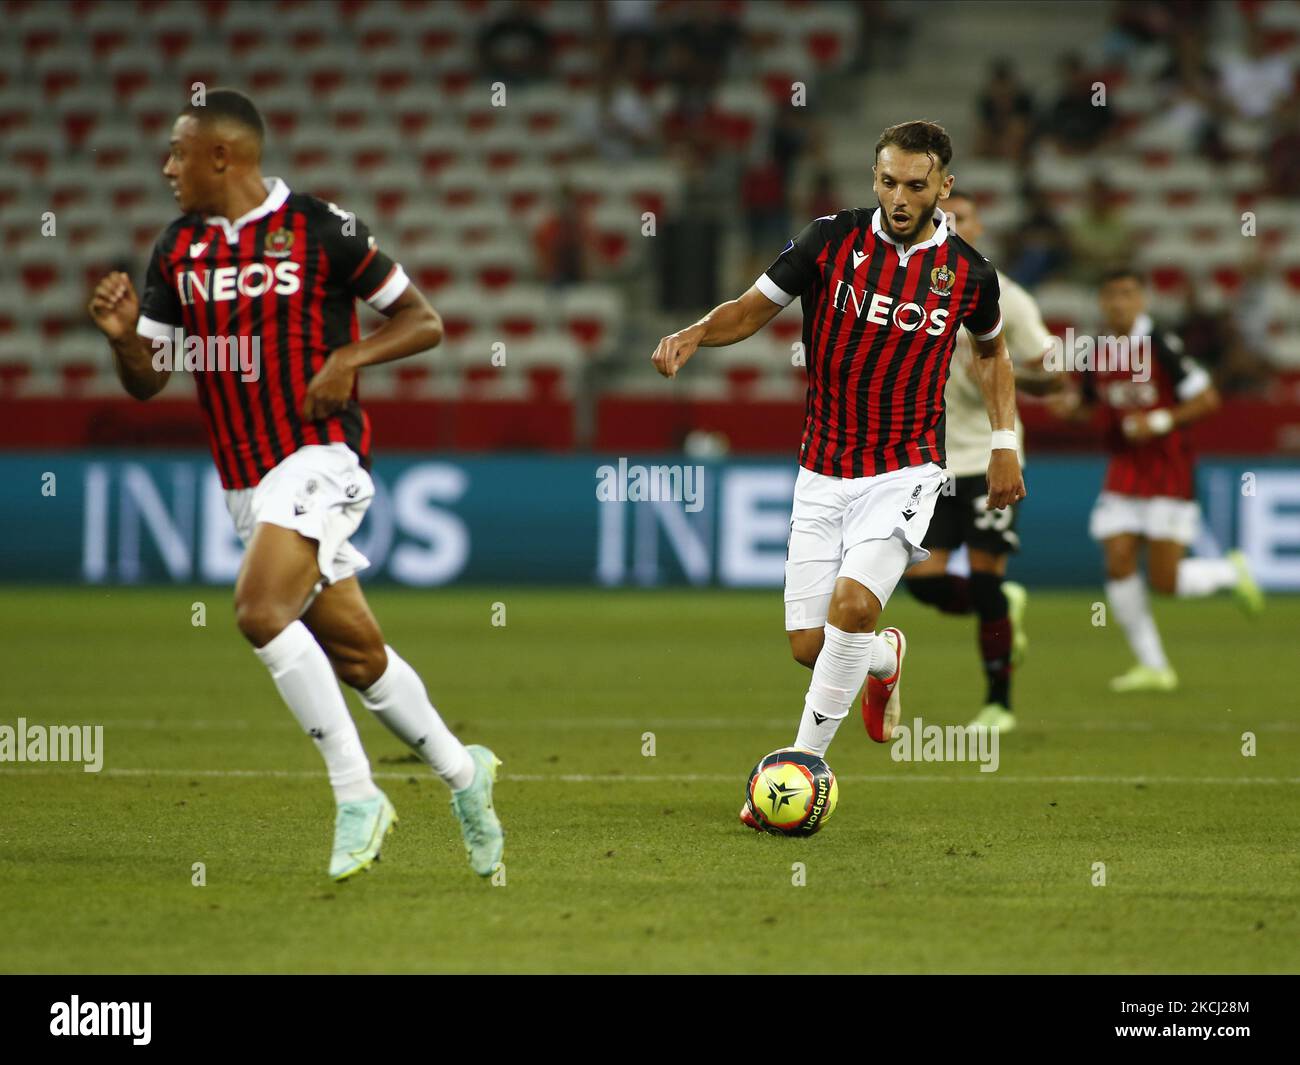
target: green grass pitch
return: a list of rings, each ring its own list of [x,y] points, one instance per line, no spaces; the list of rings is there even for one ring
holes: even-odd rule
[[[1001,743],[999,771],[981,775],[974,764],[901,763],[867,739],[855,707],[829,752],[840,781],[840,807],[824,832],[805,841],[754,835],[736,821],[745,775],[759,756],[793,740],[808,674],[787,656],[779,593],[374,589],[371,598],[388,638],[422,674],[438,707],[464,740],[490,744],[504,760],[496,803],[507,830],[505,885],[496,887],[470,874],[443,788],[348,694],[378,778],[402,818],[375,870],[341,886],[326,879],[333,809],[321,762],[232,626],[229,589],[142,590],[4,590],[2,723],[103,723],[106,767],[97,775],[66,766],[0,765],[0,970],[49,972],[786,971],[1067,972],[1295,972],[1300,966],[1300,725],[1295,714],[1300,599],[1274,598],[1262,620],[1246,622],[1227,600],[1161,603],[1157,613],[1184,689],[1176,696],[1111,697],[1104,684],[1129,663],[1117,627],[1094,627],[1091,593],[1033,593],[1029,606],[1030,654],[1015,687],[1023,727]],[[900,592],[885,616],[910,636],[903,722],[964,723],[982,696],[972,621],[928,613]],[[207,603],[207,627],[190,624],[195,601]],[[206,867],[206,887],[191,884],[195,862]],[[1243,756],[1243,732],[1256,735],[1256,754]],[[654,733],[655,756],[643,756],[643,733]],[[493,626],[494,603],[505,604],[505,626]],[[1105,886],[1093,886],[1096,862],[1105,863]]]

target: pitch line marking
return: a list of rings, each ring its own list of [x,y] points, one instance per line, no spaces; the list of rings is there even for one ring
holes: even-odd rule
[[[897,774],[836,774],[839,780],[868,783],[915,783],[1112,784],[1295,785],[1300,784],[1300,777],[1204,777],[1069,775],[1023,776],[975,773],[963,775],[915,774],[901,772]],[[25,775],[50,775],[150,777],[322,779],[323,770],[239,769],[106,768],[97,774],[87,774],[79,767],[61,768],[0,769],[0,779],[15,778]],[[583,783],[735,783],[737,774],[519,774],[502,773],[500,778],[508,782]],[[419,767],[407,772],[382,771],[371,774],[375,779],[402,780],[410,778]]]
[[[550,719],[530,721],[488,719],[466,716],[476,727],[508,729],[523,728],[629,730],[682,728],[688,730],[777,728],[788,728],[791,719],[713,718],[667,719],[663,718],[615,719],[598,717]],[[1115,732],[1224,733],[1235,732],[1237,728],[1248,728],[1256,732],[1300,732],[1300,721],[1261,722],[1253,725],[1246,722],[1195,725],[1165,724],[1143,721],[1091,721],[1053,722],[1047,719],[1039,729],[1039,722],[1025,722],[1034,734],[1046,734],[1083,731]],[[102,722],[106,729],[153,731],[178,730],[280,730],[297,729],[297,723],[290,720],[188,719],[110,719]],[[42,722],[28,718],[29,725],[67,724],[65,720]]]

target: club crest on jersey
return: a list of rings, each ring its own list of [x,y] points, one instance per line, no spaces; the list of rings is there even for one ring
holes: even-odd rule
[[[947,296],[951,293],[956,277],[955,273],[945,265],[932,269],[930,276],[931,281],[930,292],[940,296]]]
[[[266,257],[277,258],[284,258],[290,255],[294,241],[293,234],[286,229],[281,228],[270,232],[266,235],[264,243],[264,253]]]

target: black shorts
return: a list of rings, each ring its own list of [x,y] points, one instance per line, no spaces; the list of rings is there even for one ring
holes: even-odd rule
[[[987,485],[985,476],[981,474],[955,478],[945,485],[937,500],[935,510],[922,546],[927,549],[955,550],[964,543],[969,548],[997,555],[1019,551],[1019,538],[1016,532],[1017,505],[1013,504],[1000,511],[986,511]]]

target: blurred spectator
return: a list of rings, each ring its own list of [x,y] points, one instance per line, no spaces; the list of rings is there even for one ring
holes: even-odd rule
[[[856,73],[864,73],[877,63],[894,70],[903,65],[909,53],[909,46],[916,35],[911,19],[897,0],[860,0],[857,44],[850,64]]]
[[[1281,112],[1275,132],[1267,148],[1265,159],[1267,171],[1267,188],[1270,195],[1281,197],[1300,198],[1300,100],[1294,100]]]
[[[793,184],[795,168],[799,160],[813,143],[813,129],[809,122],[806,109],[789,106],[778,106],[773,121],[770,137],[770,154],[780,176],[783,205],[789,209],[789,191]]]
[[[534,233],[534,245],[538,263],[539,279],[557,288],[587,280],[589,276],[589,254],[594,242],[594,234],[583,209],[570,186],[562,185],[557,192],[554,206],[543,219]]]
[[[1110,188],[1101,177],[1094,177],[1089,182],[1083,211],[1069,227],[1070,272],[1074,280],[1087,285],[1095,284],[1103,272],[1109,268],[1130,261],[1135,243],[1134,232],[1125,219],[1123,209]]]
[[[1183,340],[1186,354],[1212,372],[1217,378],[1219,365],[1230,341],[1231,324],[1226,314],[1209,309],[1202,304],[1199,297],[1200,283],[1190,283],[1185,286],[1184,305],[1181,318],[1177,324],[1176,331]]]
[[[501,16],[487,25],[479,35],[477,45],[481,73],[490,80],[500,80],[510,84],[524,84],[542,79],[548,74],[552,52],[551,36],[543,23],[536,16],[527,0],[516,0]]]
[[[1134,52],[1160,41],[1171,31],[1170,15],[1165,4],[1152,0],[1117,0],[1112,6],[1110,20],[1111,24],[1104,41],[1104,52],[1108,62],[1124,61]]]
[[[1209,371],[1214,380],[1214,386],[1225,395],[1238,395],[1267,389],[1272,369],[1252,349],[1230,313],[1205,308],[1199,299],[1200,282],[1187,286],[1187,298],[1177,330],[1189,355]]]
[[[1023,160],[1032,128],[1034,106],[1032,96],[1019,80],[1010,62],[999,58],[992,66],[989,79],[978,100],[980,125],[976,136],[975,151],[980,157]]]
[[[1203,306],[1198,297],[1199,284],[1187,285],[1184,311],[1176,330],[1183,340],[1186,353],[1210,371],[1217,388],[1225,395],[1259,392],[1266,389],[1272,375],[1270,367],[1252,348],[1249,340],[1240,330],[1232,312],[1212,310]]]
[[[762,158],[745,172],[741,185],[741,202],[746,224],[749,264],[745,274],[755,276],[773,259],[793,233],[787,206],[786,184],[780,168],[773,158]]]
[[[624,50],[630,46],[643,47],[652,52],[658,38],[655,20],[655,0],[608,0],[603,4],[596,5],[607,19],[608,30],[613,39],[615,63],[620,63],[624,57]]]
[[[1268,304],[1268,285],[1276,273],[1275,266],[1258,250],[1243,266],[1241,286],[1231,303],[1231,312],[1234,326],[1244,346],[1253,352],[1265,352],[1269,344],[1270,314]]]
[[[1104,39],[1103,49],[1106,63],[1127,62],[1134,52],[1167,42],[1180,35],[1187,35],[1202,40],[1206,37],[1207,28],[1214,6],[1202,0],[1118,0],[1112,5],[1111,26]]]
[[[746,219],[751,261],[760,260],[763,268],[792,234],[789,202],[795,164],[809,142],[809,133],[803,109],[786,106],[778,109],[773,122],[767,154],[747,169],[742,179],[742,204]]]
[[[669,153],[690,169],[691,176],[714,175],[727,145],[728,124],[714,105],[710,93],[682,93],[662,122],[663,141]]]
[[[668,77],[681,92],[690,91],[711,92],[725,77],[732,52],[744,39],[743,30],[721,0],[697,0],[687,5],[672,9],[676,19],[666,32],[667,57],[666,64]]]
[[[1093,103],[1097,92],[1093,85],[1102,80],[1088,70],[1079,54],[1071,52],[1062,58],[1062,82],[1060,92],[1055,101],[1039,121],[1042,134],[1064,152],[1076,153],[1089,151],[1099,146],[1113,128],[1114,116],[1111,108],[1104,103]]]
[[[1156,79],[1163,96],[1160,106],[1150,120],[1151,127],[1164,133],[1163,141],[1174,151],[1200,154],[1216,162],[1223,162],[1229,154],[1220,129],[1223,109],[1218,99],[1216,71],[1206,58],[1204,41],[1197,34],[1180,32],[1175,36],[1172,58]]]
[[[1225,102],[1231,110],[1245,119],[1266,118],[1281,101],[1291,95],[1295,87],[1295,72],[1293,64],[1287,56],[1272,52],[1262,25],[1251,23],[1248,30],[1245,49],[1224,59],[1221,65],[1220,86]]]
[[[1064,269],[1069,264],[1069,243],[1065,232],[1057,220],[1047,196],[1035,186],[1028,185],[1022,190],[1023,206],[1021,223],[1012,230],[1008,239],[1005,258],[1010,276],[1024,286],[1031,289]]]
[[[577,110],[573,121],[590,150],[606,159],[616,161],[654,153],[657,149],[658,130],[656,118],[648,100],[638,88],[637,77],[643,66],[640,60],[631,57],[645,55],[647,47],[643,41],[629,39],[625,50],[629,58],[628,65],[600,73],[594,91]]]
[[[843,208],[833,174],[829,169],[822,167],[815,171],[812,181],[812,188],[808,207],[805,213],[809,220],[836,213]]]

